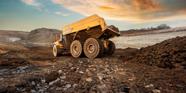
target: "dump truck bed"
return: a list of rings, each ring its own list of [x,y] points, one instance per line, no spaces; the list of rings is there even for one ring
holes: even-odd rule
[[[88,29],[87,30],[93,27],[99,26],[100,25],[103,32],[104,28],[105,30],[107,26],[103,18],[100,17],[96,15],[92,15],[92,16],[86,18],[71,24],[67,25],[63,28],[63,35],[65,35],[80,31],[84,30]]]

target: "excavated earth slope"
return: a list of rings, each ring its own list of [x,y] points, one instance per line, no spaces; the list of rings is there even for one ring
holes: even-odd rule
[[[144,63],[150,65],[154,65],[165,68],[176,68],[178,67],[186,69],[186,36],[182,37],[179,37],[163,41],[163,42],[145,48],[141,48],[138,52],[137,55],[130,61],[135,62]]]

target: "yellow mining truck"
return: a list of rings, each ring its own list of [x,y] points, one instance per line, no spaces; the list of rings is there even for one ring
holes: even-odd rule
[[[83,55],[84,55],[89,58],[94,59],[92,58],[100,57],[104,55],[111,55],[114,53],[115,49],[115,44],[111,41],[109,39],[116,36],[119,36],[120,34],[119,29],[112,25],[111,26],[107,26],[103,18],[102,18],[97,15],[93,15],[91,16],[86,18],[71,24],[65,26],[62,31],[61,34],[58,39],[54,42],[53,47],[53,55],[56,57],[60,55],[65,52],[66,53],[70,53],[73,57],[77,58]]]

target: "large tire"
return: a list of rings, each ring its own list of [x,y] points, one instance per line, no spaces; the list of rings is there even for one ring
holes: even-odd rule
[[[115,51],[116,49],[115,44],[111,41],[109,40],[108,50],[107,53],[108,55],[112,55]]]
[[[83,48],[85,56],[86,56],[91,59],[93,59],[97,57],[101,57],[103,53],[104,49],[103,43],[99,40],[94,38],[88,38],[85,42]]]
[[[78,40],[76,40],[72,42],[70,46],[70,52],[72,56],[76,58],[80,57],[83,53],[82,43]]]
[[[56,57],[60,56],[61,52],[61,48],[60,50],[55,44],[53,47],[53,56]]]

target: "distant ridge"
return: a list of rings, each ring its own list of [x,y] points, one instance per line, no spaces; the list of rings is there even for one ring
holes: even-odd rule
[[[136,29],[134,30],[130,30],[120,31],[121,35],[126,36],[140,35],[151,34],[164,33],[172,32],[179,31],[186,31],[186,26],[182,26],[184,27],[177,27],[168,29],[156,30],[145,30],[141,29],[137,30]]]

